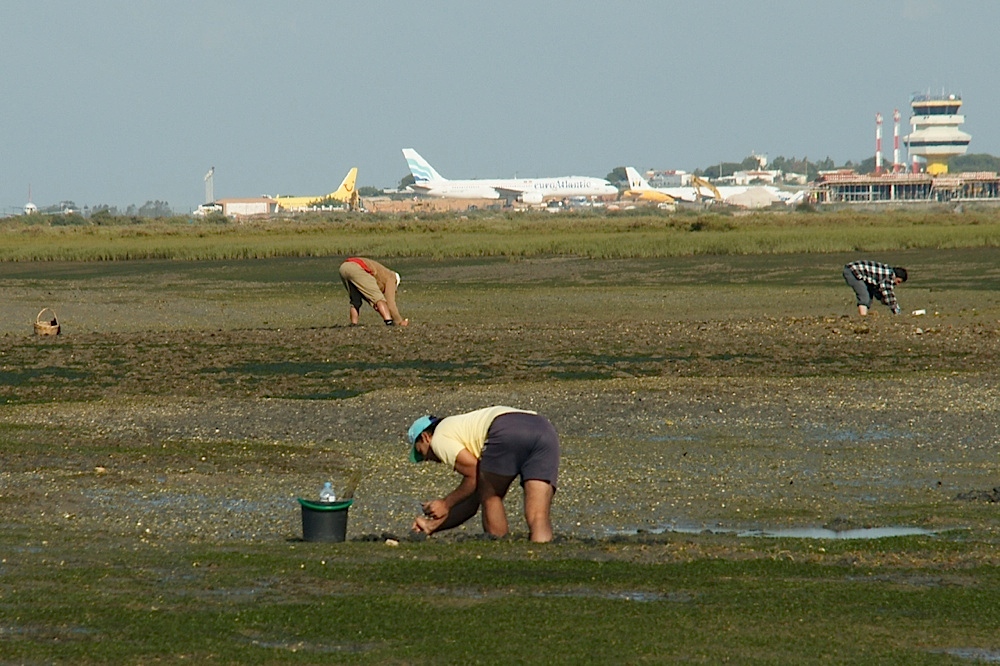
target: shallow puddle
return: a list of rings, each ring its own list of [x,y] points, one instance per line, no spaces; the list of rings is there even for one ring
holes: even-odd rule
[[[645,591],[600,591],[587,589],[567,591],[563,590],[555,591],[544,591],[536,592],[531,596],[540,597],[569,597],[592,598],[638,602],[653,602],[664,601],[686,603],[693,600],[692,595],[681,592],[665,593]]]
[[[742,537],[825,539],[838,539],[842,540],[861,539],[876,539],[907,536],[929,536],[936,535],[935,531],[914,527],[880,527],[837,530],[813,527],[772,529],[738,529],[674,526],[668,526],[661,531],[688,534],[721,534]]]
[[[979,663],[1000,663],[1000,650],[991,650],[975,648],[953,648],[939,651],[949,655]]]

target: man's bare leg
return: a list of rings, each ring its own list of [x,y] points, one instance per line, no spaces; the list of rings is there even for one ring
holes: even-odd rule
[[[555,490],[552,485],[545,481],[535,479],[524,481],[524,509],[525,517],[529,527],[529,539],[534,542],[548,542],[552,540],[553,534],[551,523],[551,506]]]
[[[868,307],[864,305],[858,305],[858,309],[860,317],[861,316],[866,316],[868,313]]]
[[[389,312],[386,301],[383,300],[376,303],[374,307],[383,319],[385,321],[390,321],[392,318]]]
[[[499,537],[507,535],[509,529],[508,522],[503,503],[504,498],[511,484],[516,477],[499,475],[487,472],[480,471],[478,482],[479,497],[482,510],[483,529],[488,534]]]

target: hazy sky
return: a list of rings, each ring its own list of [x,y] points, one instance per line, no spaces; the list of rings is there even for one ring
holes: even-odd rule
[[[962,95],[971,152],[1000,155],[997,6],[993,0],[743,0],[659,1],[509,0],[502,2],[301,0],[293,3],[252,0],[5,0],[0,4],[0,214],[22,208],[29,194],[40,207],[69,199],[80,205],[126,205],[165,199],[176,211],[190,211],[205,199],[203,176],[213,165],[215,198],[284,194],[319,194],[334,190],[351,166],[359,167],[359,184],[393,188],[408,172],[400,149],[414,147],[446,178],[589,175],[603,177],[616,166],[693,170],[758,154],[859,161],[874,154],[875,112],[883,113],[884,157],[891,160],[893,108],[903,113],[901,134],[907,134],[911,93],[951,91]]]

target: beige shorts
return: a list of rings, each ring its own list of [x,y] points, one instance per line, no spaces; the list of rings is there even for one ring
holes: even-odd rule
[[[366,271],[357,263],[345,261],[340,265],[339,273],[345,288],[348,292],[349,296],[353,296],[352,291],[352,286],[367,302],[373,306],[380,301],[387,300],[379,288],[375,277]],[[352,297],[352,304],[358,305]]]

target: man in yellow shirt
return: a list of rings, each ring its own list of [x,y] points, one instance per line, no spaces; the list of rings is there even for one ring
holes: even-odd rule
[[[559,458],[558,434],[548,420],[534,412],[502,406],[495,406],[440,419],[429,415],[418,418],[409,429],[410,460],[417,463],[426,460],[447,464],[463,477],[458,487],[445,497],[423,503],[424,515],[415,518],[413,530],[429,534],[458,526],[474,516],[481,506],[483,529],[488,534],[499,537],[508,534],[508,523],[503,501],[511,483],[519,475],[524,493],[524,512],[531,542],[547,542],[552,540],[551,505],[557,485]]]

